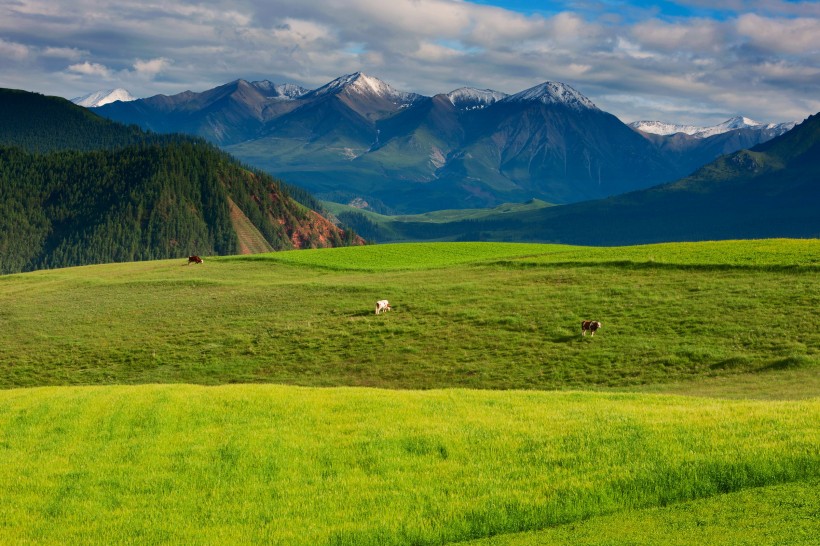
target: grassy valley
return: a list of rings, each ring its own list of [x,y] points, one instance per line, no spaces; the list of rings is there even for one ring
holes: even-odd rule
[[[0,277],[0,456],[0,542],[41,544],[134,542],[173,544],[246,543],[297,544],[443,544],[473,540],[478,544],[747,543],[806,543],[815,535],[820,456],[820,337],[815,311],[820,304],[820,246],[816,240],[762,240],[604,248],[533,244],[431,243],[295,251],[247,256],[206,257],[201,266],[170,260],[68,268]],[[595,337],[581,337],[578,322],[590,318],[604,322]],[[387,297],[395,310],[376,317],[373,303]]]

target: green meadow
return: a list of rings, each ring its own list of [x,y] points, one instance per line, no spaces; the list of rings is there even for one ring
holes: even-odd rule
[[[203,265],[186,265],[185,259],[69,268],[0,277],[0,543],[19,544],[533,544],[811,544],[817,535],[820,471],[820,240],[764,240],[671,244],[613,248],[491,243],[419,243],[206,258]],[[584,318],[604,323],[595,337],[579,335]],[[394,311],[375,316],[374,301],[389,298]]]

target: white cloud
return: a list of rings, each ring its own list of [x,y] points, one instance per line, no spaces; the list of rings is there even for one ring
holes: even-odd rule
[[[133,64],[134,71],[139,75],[150,78],[152,78],[166,69],[172,64],[171,60],[164,58],[157,58],[146,61],[138,60]]]
[[[76,48],[60,47],[46,47],[41,54],[44,57],[72,60],[77,60],[90,55],[90,51],[81,50]]]
[[[784,121],[784,113],[812,107],[820,93],[820,3],[773,0],[731,0],[716,7],[713,0],[675,0],[678,4],[704,7],[700,14],[720,9],[725,19],[666,17],[661,12],[623,4],[598,2],[575,9],[578,3],[563,2],[572,9],[550,15],[528,15],[496,7],[455,0],[261,0],[179,0],[75,0],[71,3],[48,0],[0,0],[0,82],[27,82],[29,90],[75,96],[114,85],[125,87],[138,96],[207,89],[238,78],[263,78],[315,87],[346,73],[361,70],[381,78],[400,89],[429,95],[467,85],[513,93],[547,80],[565,81],[619,117],[636,119],[650,103],[654,112],[666,109],[676,122],[697,123],[705,116],[739,112],[762,121]],[[680,107],[691,112],[691,120],[682,115]],[[621,97],[608,103],[603,97]]]
[[[86,62],[74,64],[67,67],[68,71],[74,73],[86,76],[97,76],[108,79],[111,75],[111,70],[102,64],[85,61]]]
[[[758,47],[772,53],[778,52],[803,55],[820,53],[820,20],[816,19],[801,18],[789,19],[761,17],[755,14],[746,14],[737,19],[737,32]]]

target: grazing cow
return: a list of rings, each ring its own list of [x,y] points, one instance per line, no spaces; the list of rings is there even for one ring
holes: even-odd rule
[[[590,321],[582,321],[581,325],[582,331],[582,335],[585,336],[586,332],[589,331],[591,332],[591,336],[594,336],[594,333],[602,326],[601,322],[597,321]]]
[[[391,307],[388,301],[389,300],[380,300],[376,302],[375,309],[375,314],[377,315],[381,313],[379,312],[386,311],[390,311]]]
[[[188,257],[188,266],[192,263],[199,264],[203,263],[203,259],[197,255],[193,255]]]

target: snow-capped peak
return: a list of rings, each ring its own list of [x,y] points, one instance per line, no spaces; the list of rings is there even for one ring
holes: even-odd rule
[[[693,135],[705,129],[701,127],[689,125],[675,124],[659,121],[644,121],[629,122],[628,126],[634,129],[647,133],[661,135],[670,135],[678,133],[684,133],[689,135]]]
[[[365,74],[361,72],[357,72],[349,75],[342,76],[319,88],[311,92],[312,95],[319,96],[344,92],[369,95],[372,95],[394,101],[405,102],[412,102],[418,95],[411,93],[401,92],[379,79]]]
[[[494,103],[507,97],[508,95],[504,93],[488,89],[479,89],[467,87],[463,87],[446,94],[452,104],[458,108],[471,109],[478,109],[486,107]]]
[[[559,82],[550,82],[548,81],[508,97],[503,101],[514,102],[532,102],[537,101],[547,104],[560,104],[576,110],[583,110],[588,109],[597,110],[597,107],[587,98],[579,92],[570,86]]]
[[[671,135],[677,133],[683,133],[698,138],[706,138],[739,129],[772,130],[778,135],[782,134],[794,127],[796,123],[790,122],[775,124],[764,124],[743,116],[735,116],[717,125],[705,127],[674,124],[657,121],[639,121],[628,124],[631,128],[647,133],[661,135]]]
[[[71,99],[71,102],[84,107],[97,107],[118,101],[127,102],[136,100],[126,89],[120,88],[108,90],[94,92],[83,96]]]

